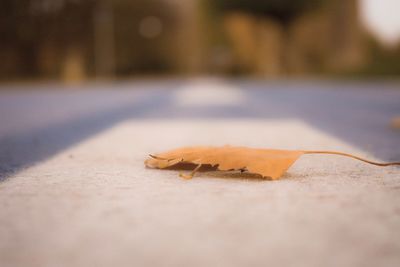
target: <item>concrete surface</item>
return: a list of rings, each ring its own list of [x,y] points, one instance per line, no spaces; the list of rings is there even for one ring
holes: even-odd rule
[[[300,266],[398,266],[400,262],[400,168],[379,168],[341,157],[311,155],[302,157],[281,180],[273,182],[260,179],[249,174],[214,172],[199,173],[192,181],[178,179],[178,171],[145,169],[142,163],[147,154],[178,146],[198,144],[221,145],[226,144],[276,148],[341,150],[377,160],[392,160],[399,157],[400,133],[387,127],[392,117],[400,113],[400,92],[395,85],[309,82],[296,82],[200,81],[145,82],[90,86],[87,90],[51,90],[55,85],[37,86],[40,88],[4,88],[0,93],[0,173],[3,180],[0,184],[0,266]]]

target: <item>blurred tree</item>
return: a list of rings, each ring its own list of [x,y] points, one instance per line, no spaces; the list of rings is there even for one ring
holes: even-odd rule
[[[35,60],[35,55],[34,51],[35,45],[33,41],[38,34],[35,30],[37,23],[32,17],[28,16],[30,3],[30,0],[23,0],[19,1],[0,1],[0,34],[1,38],[0,47],[0,54],[3,62],[0,67],[0,71],[3,76],[14,76],[16,71],[19,71],[25,75],[33,72],[35,68],[34,64]]]
[[[168,2],[159,0],[113,0],[113,7],[115,31],[115,51],[116,75],[128,75],[146,73],[160,73],[169,71],[172,67],[171,62],[167,57],[174,51],[170,47],[173,43],[171,31],[176,28],[176,19],[174,11]]]
[[[57,78],[62,74],[66,59],[73,49],[81,57],[86,59],[81,62],[87,62],[86,58],[92,56],[88,52],[92,44],[92,11],[95,0],[24,0],[10,1],[0,1],[0,35],[2,39],[0,43],[0,55],[2,59],[0,62],[0,75],[6,78],[27,78],[40,76],[50,78]]]
[[[376,39],[370,36],[368,40],[368,46],[370,59],[369,63],[364,66],[358,71],[348,74],[352,75],[363,76],[387,76],[398,77],[400,74],[400,42],[395,45],[388,47],[383,45]]]
[[[289,24],[296,16],[303,13],[307,10],[313,9],[318,7],[325,0],[266,0],[262,1],[256,0],[220,0],[218,1],[214,1],[217,9],[224,12],[229,11],[238,10],[250,13],[255,15],[273,17],[281,23],[285,25]]]
[[[210,0],[209,5],[217,11],[217,15],[239,12],[244,14],[248,14],[255,17],[268,18],[276,22],[281,26],[282,32],[282,38],[283,40],[279,46],[282,46],[279,58],[279,69],[284,73],[290,73],[288,61],[289,61],[287,53],[289,49],[291,35],[290,31],[293,21],[298,17],[308,11],[319,8],[322,4],[328,2],[325,0],[266,0],[262,1],[256,0],[220,0],[214,1]],[[252,72],[253,70],[245,66],[240,66],[244,72],[248,71]],[[273,33],[277,31],[269,31]],[[248,28],[253,27],[248,25]],[[252,51],[248,51],[250,54]]]
[[[112,2],[108,0],[98,0],[95,7],[94,12],[94,54],[94,64],[95,74],[97,78],[112,77],[115,73],[115,51],[114,18],[114,14],[112,6]]]

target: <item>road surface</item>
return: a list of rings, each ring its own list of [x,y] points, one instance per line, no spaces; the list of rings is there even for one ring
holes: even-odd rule
[[[180,179],[174,170],[153,170],[144,168],[143,161],[148,154],[184,145],[243,145],[253,147],[297,149],[328,149],[354,153],[373,160],[392,161],[400,159],[400,131],[390,128],[390,121],[400,114],[400,93],[399,84],[313,81],[236,81],[198,79],[194,80],[145,81],[96,84],[66,87],[55,84],[1,86],[0,94],[0,266],[267,266],[400,266],[400,168],[379,168],[336,156],[306,156],[301,158],[280,181],[267,181],[246,173],[202,172],[189,182]]]

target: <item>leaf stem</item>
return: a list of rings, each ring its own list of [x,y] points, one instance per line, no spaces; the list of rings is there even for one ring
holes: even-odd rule
[[[362,161],[366,163],[378,166],[392,166],[399,165],[400,167],[400,162],[381,163],[368,160],[354,155],[341,152],[331,151],[301,151],[305,154],[330,154],[343,156],[352,158],[357,160]]]
[[[199,164],[190,174],[186,175],[182,173],[179,174],[179,176],[185,179],[192,179],[193,177],[200,168],[201,168],[202,164]]]

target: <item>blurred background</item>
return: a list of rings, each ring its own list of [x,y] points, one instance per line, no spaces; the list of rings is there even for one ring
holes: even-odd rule
[[[54,0],[5,0],[0,2],[0,81],[30,80],[53,80],[67,82],[77,82],[95,79],[114,79],[145,76],[237,76],[269,78],[292,77],[400,77],[400,19],[396,13],[400,8],[398,0],[270,0],[266,1],[248,0]]]
[[[337,157],[305,157],[278,182],[257,179],[238,173],[203,173],[191,181],[181,182],[176,171],[145,169],[143,163],[147,155],[183,146],[206,145],[226,145],[286,149],[342,151],[378,161],[400,161],[400,0],[0,0],[0,266],[122,266],[380,266],[400,266],[400,238],[393,233],[400,232],[400,177],[398,168],[377,168]]]

